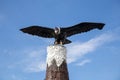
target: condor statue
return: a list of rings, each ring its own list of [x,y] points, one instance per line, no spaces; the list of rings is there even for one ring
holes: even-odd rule
[[[32,26],[20,29],[22,32],[27,33],[33,35],[40,36],[38,37],[51,38],[55,38],[55,40],[54,44],[61,44],[62,45],[71,43],[71,41],[66,38],[69,37],[73,35],[78,34],[85,32],[87,32],[94,29],[98,29],[101,30],[104,26],[106,24],[102,23],[88,22],[81,22],[83,23],[79,23],[79,24],[68,27],[55,27],[54,29],[46,27],[38,26]]]

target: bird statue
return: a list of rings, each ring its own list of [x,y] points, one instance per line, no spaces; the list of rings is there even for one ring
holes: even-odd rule
[[[71,43],[73,41],[68,40],[67,37],[69,37],[73,35],[78,34],[85,32],[87,32],[94,29],[98,29],[101,30],[104,26],[106,24],[102,23],[88,22],[83,22],[69,27],[63,27],[65,28],[61,27],[55,27],[54,29],[46,27],[38,26],[32,26],[20,29],[20,31],[24,32],[25,33],[32,34],[30,35],[35,35],[40,37],[49,38],[55,38],[55,40],[54,44],[61,44],[62,45]]]

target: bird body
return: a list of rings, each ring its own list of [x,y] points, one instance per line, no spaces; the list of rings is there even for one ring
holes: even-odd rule
[[[67,44],[71,43],[71,41],[67,39],[66,40],[66,35],[68,35],[64,32],[59,33],[61,34],[55,34],[55,37],[54,35],[55,40],[54,44]]]
[[[55,27],[55,29],[45,27],[39,26],[32,26],[25,28],[20,29],[22,32],[27,33],[33,35],[40,36],[38,37],[51,38],[55,38],[55,40],[54,44],[62,44],[62,45],[71,43],[71,41],[66,38],[69,37],[73,35],[78,34],[85,32],[87,32],[94,29],[98,29],[101,30],[105,24],[104,23],[100,23],[86,22],[82,22],[84,23],[80,23],[76,25],[68,27],[63,28]]]

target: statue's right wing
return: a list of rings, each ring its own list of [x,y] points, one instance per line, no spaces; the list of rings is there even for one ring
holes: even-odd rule
[[[38,36],[46,38],[53,38],[54,36],[54,29],[45,27],[37,26],[31,26],[29,27],[28,27],[20,29],[20,31],[25,32],[23,33],[28,33],[29,34]]]

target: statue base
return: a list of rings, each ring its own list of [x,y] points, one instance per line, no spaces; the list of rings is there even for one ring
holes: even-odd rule
[[[62,45],[51,45],[47,47],[47,54],[48,52],[47,57],[47,65],[46,76],[46,80],[69,80],[68,71],[66,61],[66,47],[65,47]]]

